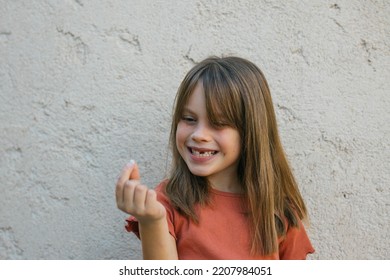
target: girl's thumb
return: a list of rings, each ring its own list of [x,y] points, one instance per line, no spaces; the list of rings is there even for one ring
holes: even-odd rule
[[[128,165],[130,169],[130,174],[129,179],[132,180],[140,180],[140,178],[139,169],[137,164],[134,160],[130,160],[129,164]]]

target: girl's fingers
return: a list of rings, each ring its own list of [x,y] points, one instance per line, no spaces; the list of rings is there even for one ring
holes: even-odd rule
[[[151,189],[147,191],[146,198],[145,203],[146,207],[151,207],[149,206],[157,201],[157,195],[155,191]]]
[[[123,201],[123,189],[126,182],[130,179],[139,180],[140,178],[138,166],[132,159],[122,170],[118,178],[116,185],[116,197],[117,203],[121,201]]]
[[[134,192],[135,188],[139,183],[135,181],[131,180],[127,180],[124,185],[123,188],[122,198],[120,203],[121,207],[120,209],[125,212],[132,214],[132,213],[134,210],[135,209],[133,201],[134,199]]]
[[[141,185],[140,184],[135,186],[134,191],[133,200],[133,204],[138,213],[143,213],[145,210],[145,205],[146,197],[148,190],[147,186]]]
[[[166,210],[164,206],[157,200],[157,194],[155,190],[149,189],[146,196],[145,207],[150,210],[153,214],[154,218],[162,218],[166,214]]]
[[[117,181],[116,188],[116,197],[117,207],[121,210],[129,214],[134,216],[138,219],[149,220],[159,219],[165,215],[165,209],[163,205],[157,201],[157,193],[153,190],[149,190],[147,186],[141,184],[139,180],[140,178],[138,166],[134,161],[130,161],[122,170]]]

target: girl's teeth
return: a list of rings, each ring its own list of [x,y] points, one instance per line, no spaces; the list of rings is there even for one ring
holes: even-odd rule
[[[192,154],[196,155],[194,156],[203,157],[207,157],[211,156],[215,154],[216,153],[212,151],[204,152],[200,152],[192,149],[191,152],[192,150]]]

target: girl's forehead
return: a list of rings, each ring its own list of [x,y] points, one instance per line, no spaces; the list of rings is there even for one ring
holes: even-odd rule
[[[208,117],[208,118],[212,120],[221,119],[225,115],[220,102],[219,103],[216,99],[209,95],[207,95],[203,92],[197,92],[193,91],[188,97],[186,101],[180,109],[181,112],[185,112],[194,113],[194,114],[199,113],[204,110],[204,112]]]
[[[202,88],[196,87],[193,91],[186,96],[186,99],[182,103],[181,110],[187,110],[191,111],[199,109],[199,107],[204,107],[206,106],[206,102],[204,93]]]
[[[189,104],[194,98],[194,94],[201,92],[204,94],[203,87],[202,83],[199,81],[195,83],[195,85],[185,91],[183,91],[182,96],[182,101],[178,105],[181,107],[178,109],[181,109],[189,105]]]

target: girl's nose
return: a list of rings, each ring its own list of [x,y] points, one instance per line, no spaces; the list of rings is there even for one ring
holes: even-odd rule
[[[192,139],[197,142],[206,142],[210,141],[211,137],[210,130],[207,126],[208,125],[198,124],[195,128],[191,136]]]

